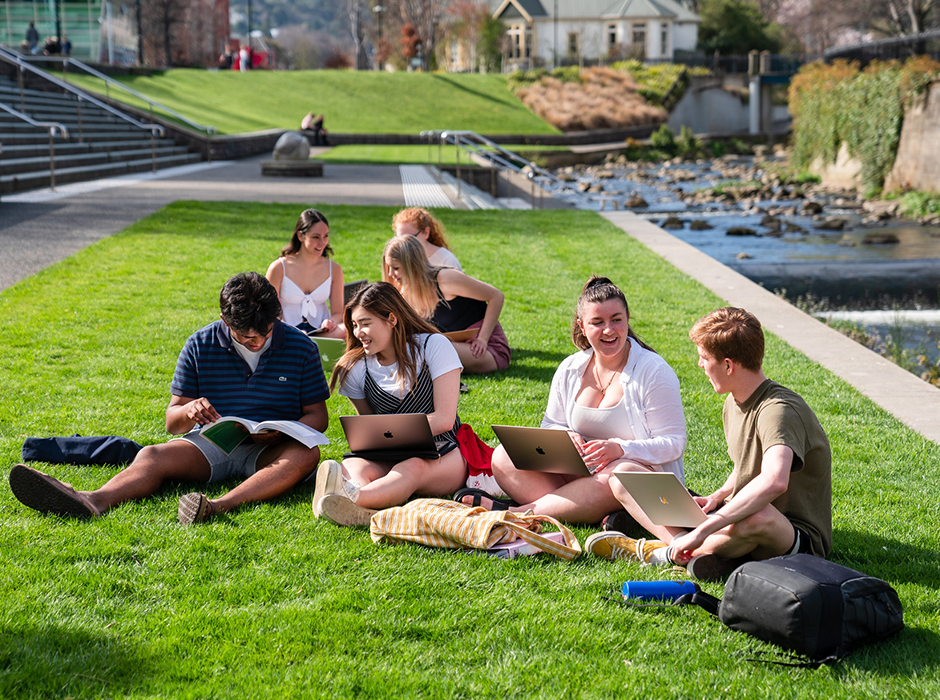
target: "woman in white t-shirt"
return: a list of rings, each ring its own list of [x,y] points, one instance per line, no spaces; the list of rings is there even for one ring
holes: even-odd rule
[[[284,322],[307,332],[315,331],[318,336],[345,339],[345,329],[342,324],[344,277],[342,268],[330,259],[333,252],[329,244],[329,225],[325,216],[315,209],[308,209],[300,215],[290,242],[281,250],[281,256],[270,265],[266,273],[267,278],[278,292]]]
[[[391,284],[380,282],[361,288],[345,308],[344,321],[347,332],[347,350],[332,370],[331,389],[339,385],[339,393],[349,398],[359,414],[389,414],[426,413],[439,455],[437,459],[412,457],[396,463],[349,457],[340,464],[330,459],[318,467],[313,505],[315,515],[340,525],[367,525],[375,510],[402,504],[414,494],[441,496],[452,493],[466,482],[467,466],[458,446],[456,432],[460,422],[457,412],[461,364],[453,345],[431,325],[419,317]]]
[[[424,249],[430,264],[439,267],[450,267],[462,272],[462,267],[455,255],[450,251],[445,236],[444,225],[426,210],[422,208],[412,207],[400,211],[393,217],[392,226],[397,236],[415,236]]]

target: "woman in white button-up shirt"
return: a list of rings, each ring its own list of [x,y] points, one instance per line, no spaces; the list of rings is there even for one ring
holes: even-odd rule
[[[587,282],[578,302],[572,337],[581,351],[565,359],[554,375],[542,427],[568,431],[592,474],[584,477],[516,469],[501,445],[493,455],[492,468],[499,485],[518,505],[510,510],[531,510],[570,522],[597,523],[606,515],[622,508],[608,485],[613,471],[669,471],[684,479],[682,457],[686,444],[686,429],[677,376],[665,360],[638,339],[629,326],[629,310],[623,293],[607,278],[595,277]],[[485,507],[506,508],[506,503],[484,497],[464,496],[464,503],[476,502]]]

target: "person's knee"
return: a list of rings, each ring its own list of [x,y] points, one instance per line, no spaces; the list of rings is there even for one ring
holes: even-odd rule
[[[505,476],[514,471],[515,467],[501,444],[495,450],[492,456],[491,463],[491,468],[497,479],[501,476]]]
[[[727,531],[730,538],[734,540],[752,542],[756,544],[766,540],[779,526],[778,519],[766,508],[728,526]]]
[[[300,478],[306,478],[317,466],[320,460],[320,452],[317,447],[307,448],[303,445],[297,444],[286,450],[282,457],[285,466],[300,476]]]
[[[413,483],[420,483],[424,482],[428,474],[430,467],[430,461],[419,458],[411,458],[399,463],[395,466],[394,470]]]

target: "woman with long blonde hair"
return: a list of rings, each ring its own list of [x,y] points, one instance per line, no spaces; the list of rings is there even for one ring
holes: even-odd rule
[[[388,414],[425,413],[438,450],[438,459],[411,457],[396,463],[353,457],[344,459],[342,464],[331,460],[323,462],[318,469],[313,504],[314,514],[340,525],[366,525],[375,510],[402,504],[415,493],[427,496],[442,496],[452,493],[466,483],[467,465],[458,448],[456,434],[460,421],[457,413],[461,365],[452,344],[432,326],[417,315],[392,285],[380,282],[360,288],[344,310],[347,350],[334,366],[330,389],[338,386],[340,394],[348,397],[359,414]]]
[[[455,269],[430,265],[421,245],[414,237],[396,236],[387,243],[383,255],[383,279],[396,287],[416,312],[443,332],[475,331],[469,340],[458,340],[453,343],[466,373],[487,373],[509,367],[511,352],[504,332],[498,321],[505,295],[497,288],[473,278]]]

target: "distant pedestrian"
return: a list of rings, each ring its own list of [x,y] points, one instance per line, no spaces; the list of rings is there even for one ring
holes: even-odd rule
[[[38,53],[39,33],[35,27],[34,22],[30,22],[25,36],[26,38],[26,42],[29,53],[34,55]]]
[[[245,72],[250,69],[250,54],[249,50],[247,46],[242,46],[239,51],[239,68],[241,72]]]
[[[326,146],[330,144],[327,139],[327,131],[324,127],[324,114],[315,115],[314,112],[310,112],[302,119],[301,130],[309,130],[314,132],[314,145]]]
[[[72,45],[70,41],[67,36],[63,34],[61,44],[61,51],[62,55],[67,56],[71,54]]]

